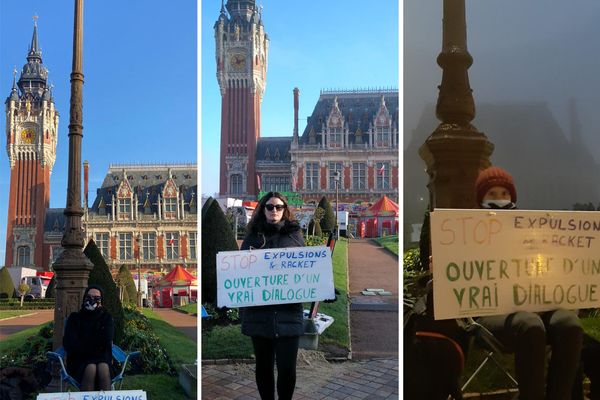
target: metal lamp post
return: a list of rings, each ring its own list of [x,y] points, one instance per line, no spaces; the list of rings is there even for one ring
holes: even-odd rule
[[[53,344],[54,349],[61,347],[65,319],[70,313],[78,310],[81,304],[83,293],[88,283],[88,276],[94,266],[83,253],[85,237],[82,227],[82,217],[84,213],[81,204],[81,147],[83,135],[83,119],[82,92],[84,80],[83,69],[83,0],[75,0],[72,67],[70,78],[71,85],[70,102],[69,145],[67,203],[64,211],[65,219],[65,226],[61,244],[64,249],[53,266],[57,278]]]
[[[141,273],[141,265],[140,261],[142,249],[142,241],[141,234],[138,234],[136,241],[137,243],[137,259],[138,279],[138,283],[137,300],[138,307],[142,307],[141,281],[142,278]]]

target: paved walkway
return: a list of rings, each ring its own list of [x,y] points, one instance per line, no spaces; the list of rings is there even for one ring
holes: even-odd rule
[[[391,358],[398,359],[399,289],[398,291],[399,263],[398,258],[388,251],[370,240],[362,239],[351,239],[349,245],[349,292],[351,304],[350,309],[350,319],[352,355],[353,359],[360,360],[375,358]],[[392,296],[364,296],[361,292],[368,288],[382,289],[391,292]]]
[[[167,308],[154,308],[153,310],[157,315],[163,319],[168,323],[173,326],[177,328],[181,331],[187,336],[191,339],[197,342],[197,334],[198,318],[194,316],[180,312]]]
[[[294,400],[342,399],[353,400],[364,399],[381,400],[398,399],[398,359],[373,360],[314,366],[306,364],[302,366],[302,355],[300,355],[297,376],[296,389],[294,395]],[[260,399],[254,379],[254,364],[228,364],[224,365],[202,365],[202,399],[211,400],[255,400]]]
[[[32,327],[41,325],[54,319],[54,309],[50,310],[31,310],[32,314],[6,319],[0,320],[0,340],[3,339],[12,334]]]

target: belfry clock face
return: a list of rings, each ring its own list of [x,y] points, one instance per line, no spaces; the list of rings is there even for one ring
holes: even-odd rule
[[[241,71],[245,70],[246,64],[246,58],[244,54],[237,54],[235,53],[231,55],[230,60],[230,64],[233,70],[236,71]]]
[[[34,142],[36,134],[35,135],[35,130],[31,128],[26,128],[21,131],[21,139],[23,143],[30,144]]]

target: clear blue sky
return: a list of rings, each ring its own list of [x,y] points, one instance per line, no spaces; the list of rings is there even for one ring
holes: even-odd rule
[[[310,115],[318,99],[320,90],[329,88],[346,89],[377,87],[398,87],[399,71],[399,43],[398,0],[307,0],[303,1],[281,0],[258,0],[263,6],[263,19],[265,30],[270,39],[266,89],[262,105],[261,136],[291,136],[293,127],[293,87],[300,88],[299,129],[301,133],[306,125],[306,117]],[[221,0],[202,0],[201,45],[202,145],[202,193],[211,195],[218,191],[220,123],[220,109],[221,99],[216,76],[214,33],[213,26],[219,15]]]
[[[153,0],[103,0],[85,2],[84,31],[84,134],[82,156],[90,162],[90,202],[94,198],[95,190],[101,183],[110,163],[195,162],[197,157],[197,3],[192,0],[172,2]],[[10,93],[13,67],[20,71],[25,62],[33,30],[32,15],[38,15],[38,35],[44,63],[49,70],[49,81],[53,84],[56,107],[60,114],[57,156],[51,179],[51,207],[65,207],[68,156],[69,76],[71,69],[73,19],[73,0],[50,1],[44,0],[1,0],[0,5],[0,97],[3,111],[0,120],[0,130],[5,144],[6,121],[4,115],[4,101]],[[4,144],[0,153],[0,266],[4,261],[10,168]]]

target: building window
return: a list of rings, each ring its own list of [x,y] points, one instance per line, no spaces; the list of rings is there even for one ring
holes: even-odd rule
[[[376,162],[376,177],[377,175],[376,184],[376,189],[381,190],[390,190],[390,162]]]
[[[196,259],[197,257],[196,253],[197,239],[197,232],[190,232],[188,233],[189,253],[189,258],[192,259]]]
[[[306,163],[306,172],[305,189],[310,190],[319,190],[319,163],[312,162],[310,163]]]
[[[133,260],[132,243],[132,233],[119,233],[119,260]]]
[[[275,176],[267,175],[263,177],[264,181],[263,186],[263,191],[268,192],[272,191],[275,192],[287,192],[291,190],[290,181],[289,176]]]
[[[154,260],[156,257],[156,234],[153,232],[143,232],[142,235],[142,256],[143,260]]]
[[[123,199],[118,199],[118,219],[121,220],[129,220],[131,215],[131,199],[129,198],[121,198]]]
[[[337,148],[342,147],[342,129],[340,128],[330,128],[329,133],[329,140],[328,144],[330,148],[331,147]]]
[[[165,219],[171,219],[176,218],[177,212],[177,198],[175,197],[166,197],[168,198],[164,198],[164,201]]]
[[[352,167],[353,169],[353,190],[366,190],[366,163],[359,162],[355,162]]]
[[[95,242],[102,255],[105,259],[109,259],[109,233],[96,233],[95,236]]]
[[[342,180],[343,172],[343,162],[329,162],[329,189],[334,190],[336,189],[336,182],[339,184],[338,189],[343,189],[343,178]],[[336,172],[339,172],[339,181],[336,181]]]
[[[388,126],[377,126],[375,132],[375,146],[378,147],[389,147],[390,145],[390,127]]]
[[[30,247],[26,246],[19,246],[17,249],[17,266],[29,266],[31,262],[31,256],[30,258],[31,252]]]
[[[231,175],[230,182],[230,193],[233,194],[243,194],[242,182],[242,178],[241,174],[233,174],[235,175]]]
[[[179,233],[175,232],[166,232],[165,237],[167,246],[167,250],[166,252],[168,260],[174,260],[179,258]]]

